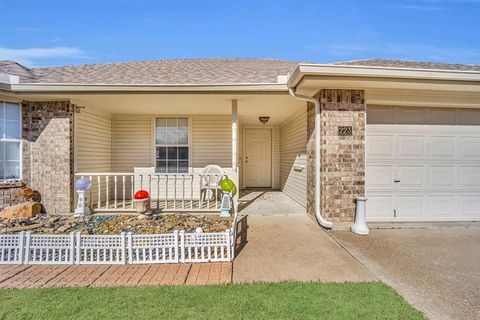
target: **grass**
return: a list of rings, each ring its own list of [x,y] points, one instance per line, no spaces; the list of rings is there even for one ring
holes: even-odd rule
[[[0,319],[162,319],[423,319],[422,315],[408,304],[391,288],[381,283],[337,284],[307,283],[279,283],[269,284],[161,287],[76,288],[54,289],[0,289]]]

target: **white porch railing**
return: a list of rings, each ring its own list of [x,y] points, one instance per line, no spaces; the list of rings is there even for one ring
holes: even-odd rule
[[[81,177],[88,177],[92,182],[92,186],[87,195],[91,209],[95,212],[123,212],[134,211],[133,199],[135,191],[142,189],[147,190],[151,197],[151,208],[162,211],[220,211],[221,191],[218,185],[222,178],[222,174],[199,173],[177,174],[155,173],[100,173],[96,173],[75,173],[75,180]]]

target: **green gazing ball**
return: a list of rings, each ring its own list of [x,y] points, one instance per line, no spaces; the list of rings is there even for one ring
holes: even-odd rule
[[[226,192],[231,192],[235,190],[236,190],[236,188],[235,184],[232,179],[227,178],[225,178],[221,180],[220,185],[222,190]]]

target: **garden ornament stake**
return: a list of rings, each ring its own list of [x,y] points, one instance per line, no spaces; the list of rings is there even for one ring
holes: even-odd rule
[[[78,194],[78,199],[77,206],[75,210],[75,214],[81,216],[83,216],[91,213],[89,207],[87,199],[85,192],[90,189],[92,184],[90,180],[88,178],[82,177],[75,182],[75,184],[76,190]]]
[[[230,215],[232,207],[232,198],[233,196],[236,192],[236,187],[233,181],[226,176],[220,181],[220,186],[222,190],[221,212],[219,216],[226,217],[230,217]]]

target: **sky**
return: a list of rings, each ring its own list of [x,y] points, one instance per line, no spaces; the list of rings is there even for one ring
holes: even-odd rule
[[[372,58],[382,58],[472,64],[480,64],[480,0],[398,0],[394,1],[344,0],[315,1],[253,0],[213,1],[206,0],[182,1],[117,0],[113,1],[71,0],[50,1],[0,0],[0,10],[2,19],[0,37],[0,60],[9,59],[33,67],[164,59],[209,57],[286,59],[295,61],[323,63]]]

